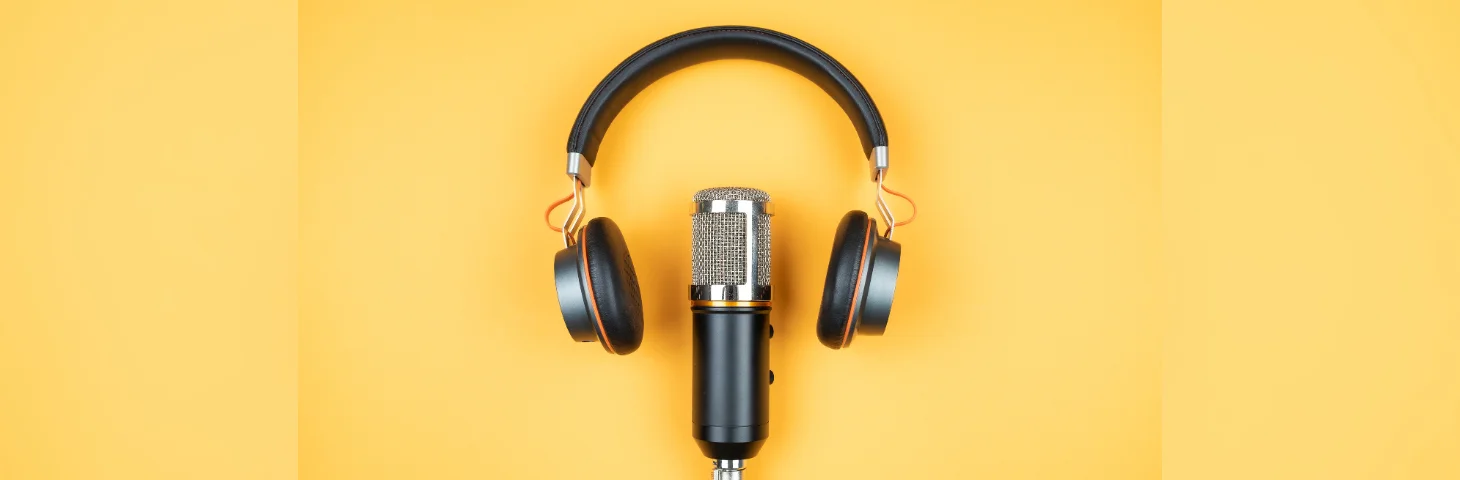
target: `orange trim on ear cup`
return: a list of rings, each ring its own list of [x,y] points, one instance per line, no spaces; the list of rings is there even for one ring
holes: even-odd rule
[[[842,342],[839,348],[845,347],[848,342],[853,324],[852,320],[859,306],[858,298],[862,289],[863,267],[865,266],[867,249],[870,243],[870,237],[874,228],[872,224],[872,220],[869,216],[867,223],[866,234],[864,238],[864,242],[859,259],[858,272],[856,278],[853,297],[849,311]]]
[[[598,329],[598,332],[603,341],[605,348],[612,354],[616,354],[603,324],[596,302],[596,295],[593,288],[593,284],[589,267],[587,261],[586,230],[586,226],[580,234],[578,245],[582,253],[581,257],[582,263],[582,271],[586,281],[588,298]]]

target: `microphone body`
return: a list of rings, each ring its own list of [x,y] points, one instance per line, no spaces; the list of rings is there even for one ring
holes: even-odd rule
[[[725,472],[738,474],[742,460],[755,456],[769,435],[769,387],[772,376],[769,363],[770,315],[770,217],[773,212],[766,192],[744,188],[711,188],[694,194],[692,254],[693,274],[690,289],[693,323],[693,435],[704,455],[726,465]]]
[[[711,459],[747,459],[756,455],[769,433],[769,341],[770,337],[769,308],[741,307],[694,307],[693,311],[694,389],[693,413],[694,435],[703,453]]]

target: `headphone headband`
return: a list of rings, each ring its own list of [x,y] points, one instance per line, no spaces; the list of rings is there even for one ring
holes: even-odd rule
[[[614,118],[631,99],[650,84],[668,74],[691,65],[719,59],[742,58],[760,60],[787,68],[814,82],[838,102],[856,127],[874,179],[888,167],[887,132],[881,116],[867,91],[845,67],[821,50],[792,36],[766,29],[744,26],[717,26],[689,30],[663,38],[641,49],[623,61],[598,84],[581,109],[569,137],[567,173],[587,186],[599,146]]]

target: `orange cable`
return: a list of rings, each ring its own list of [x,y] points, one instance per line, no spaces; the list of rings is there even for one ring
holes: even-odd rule
[[[913,209],[912,216],[906,220],[894,223],[894,226],[903,226],[911,223],[917,217],[917,207],[915,202],[911,198],[906,195],[888,188],[884,183],[881,188],[885,191],[896,196],[900,197],[909,202]]]
[[[552,203],[546,210],[544,214],[544,219],[550,229],[554,232],[562,233],[562,230],[560,227],[553,225],[550,219],[551,212],[557,207],[565,203],[573,198],[573,194],[570,194]]]

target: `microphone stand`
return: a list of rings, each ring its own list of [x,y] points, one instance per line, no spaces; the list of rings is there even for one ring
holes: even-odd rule
[[[714,463],[715,467],[713,471],[712,480],[742,480],[742,475],[741,473],[744,468],[744,460],[716,460]]]

